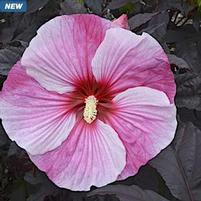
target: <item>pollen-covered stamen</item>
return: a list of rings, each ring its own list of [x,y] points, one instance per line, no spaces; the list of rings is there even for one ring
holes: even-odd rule
[[[97,106],[98,100],[94,97],[96,96],[90,95],[92,96],[88,96],[85,100],[85,104],[84,113],[83,112],[84,119],[87,123],[91,124],[96,118],[97,114]]]

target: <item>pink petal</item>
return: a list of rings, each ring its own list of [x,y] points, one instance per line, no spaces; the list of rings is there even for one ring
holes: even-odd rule
[[[94,75],[98,81],[103,81],[108,83],[108,85],[112,87],[114,93],[118,93],[130,88],[138,86],[145,86],[160,90],[166,93],[172,102],[173,102],[175,94],[175,85],[174,80],[168,61],[167,57],[163,50],[156,40],[146,33],[144,33],[140,36],[135,34],[130,31],[124,29],[118,28],[110,28],[106,33],[105,38],[99,47],[93,60],[92,61],[92,70]]]
[[[92,185],[99,187],[115,181],[123,169],[125,165],[126,161],[125,150],[123,145],[116,132],[109,126],[98,120],[93,124],[89,125],[81,120],[74,128],[71,133],[69,137],[61,146],[54,150],[43,155],[34,156],[30,156],[32,161],[43,171],[45,171],[51,180],[57,185],[61,187],[66,188],[73,190],[89,190]]]
[[[82,79],[88,79],[92,77],[91,68],[91,62],[97,48],[103,39],[107,29],[114,25],[109,21],[94,15],[82,14],[78,15],[68,15],[56,17],[45,24],[38,30],[37,35],[31,42],[29,46],[26,50],[22,58],[22,64],[26,69],[28,74],[38,81],[42,86],[51,91],[55,91],[59,93],[64,93],[72,90],[74,85]]]
[[[113,21],[113,24],[115,24],[122,28],[129,29],[128,20],[128,18],[126,14],[122,14],[121,16]]]
[[[43,88],[34,80],[26,74],[25,70],[21,66],[18,62],[11,70],[7,79],[4,84],[0,99],[0,116],[2,120],[3,125],[9,137],[13,140],[17,142],[17,144],[32,154],[42,154],[53,149],[57,147],[66,139],[75,123],[75,115],[69,112],[69,107],[68,99],[67,95],[61,95],[53,92],[49,92]]]
[[[135,88],[129,89],[118,95],[113,99],[116,109],[116,113],[110,116],[106,122],[112,126],[116,131],[119,135],[123,143],[126,148],[127,154],[127,162],[126,166],[124,170],[120,175],[119,179],[123,179],[129,176],[136,174],[139,168],[143,165],[147,163],[150,159],[154,157],[171,142],[174,137],[175,132],[177,123],[176,120],[176,106],[170,103],[167,97],[163,92],[153,89],[146,87],[137,87]]]

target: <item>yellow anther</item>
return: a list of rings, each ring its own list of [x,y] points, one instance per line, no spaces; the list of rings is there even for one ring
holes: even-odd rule
[[[98,101],[93,95],[89,96],[85,99],[85,103],[84,114],[83,112],[84,119],[87,123],[91,124],[96,118],[97,114],[97,109],[96,109]]]

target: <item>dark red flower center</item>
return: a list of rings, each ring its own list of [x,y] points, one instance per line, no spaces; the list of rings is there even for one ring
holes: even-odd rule
[[[71,99],[71,108],[80,116],[84,117],[83,114],[87,115],[87,109],[88,111],[88,115],[92,114],[91,119],[92,117],[91,122],[95,120],[97,116],[100,120],[100,118],[107,115],[108,113],[112,111],[112,99],[114,98],[114,94],[112,92],[111,88],[108,84],[107,82],[98,82],[94,79],[90,79],[92,80],[85,80],[78,82],[76,82],[75,89],[72,94]],[[90,123],[90,119],[89,122],[87,123]],[[95,116],[92,115],[94,114]]]

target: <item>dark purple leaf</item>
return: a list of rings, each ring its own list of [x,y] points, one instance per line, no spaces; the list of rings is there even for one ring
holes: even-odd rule
[[[181,0],[168,0],[164,1],[160,1],[160,2],[159,6],[160,10],[166,10],[167,8],[172,9],[170,8],[175,8],[179,10],[182,10],[182,7]]]
[[[9,196],[10,197],[9,201],[26,201],[26,189],[24,184],[23,181],[19,180],[17,180],[12,189],[13,190]]]
[[[160,42],[163,43],[164,41],[167,30],[167,28],[169,21],[169,15],[167,11],[164,11],[160,13],[152,17],[152,18],[148,24],[147,28],[144,29],[140,32],[146,32],[150,34],[154,37]]]
[[[64,14],[73,14],[86,13],[86,9],[83,3],[82,2],[78,2],[78,0],[73,0],[71,1],[67,0],[63,1],[65,2],[61,2],[60,7],[61,5],[61,12],[59,13]]]
[[[189,109],[192,109],[201,110],[201,74],[191,73],[192,72],[187,72],[187,73],[175,75],[175,78],[177,86],[176,103],[177,106],[180,107],[185,107]]]
[[[102,14],[102,10],[103,2],[105,0],[85,0],[85,2],[88,8],[89,7],[92,11],[92,12],[100,15]]]
[[[6,48],[0,49],[0,74],[3,75],[7,75],[12,66],[20,59],[25,49],[25,44],[27,43],[23,43],[23,44],[19,42],[19,47],[17,47],[9,45]]]
[[[8,20],[4,19],[3,18],[1,23],[0,21],[0,42],[5,43],[10,42],[13,37],[14,32],[15,30],[15,26],[13,26],[13,24]]]
[[[54,185],[44,174],[37,171],[35,174],[28,172],[30,173],[26,173],[24,178],[26,182],[33,185],[33,189],[34,187],[34,185],[38,187],[37,191],[29,196],[27,200],[25,201],[44,201],[45,197],[48,196],[56,195],[58,193],[59,189],[59,188]]]
[[[196,110],[192,110],[185,108],[178,108],[177,111],[179,118],[180,120],[181,118],[181,121],[185,123],[190,121],[191,122],[198,128],[201,130],[201,111]]]
[[[4,146],[9,140],[8,137],[5,132],[1,123],[0,124],[0,147]]]
[[[183,201],[200,201],[201,195],[201,173],[200,169],[201,161],[201,130],[195,127],[192,123],[188,122],[189,123],[181,123],[178,127],[176,136],[172,144],[164,150],[154,159],[149,163],[161,174],[170,190],[174,196]]]
[[[126,4],[129,3],[136,3],[140,1],[141,0],[114,0],[110,2],[108,6],[109,9],[116,9],[120,8]]]
[[[11,142],[9,147],[8,154],[7,152],[8,157],[15,156],[13,155],[17,155],[21,152],[21,148],[19,147],[18,146],[15,142]]]
[[[190,68],[188,64],[184,59],[180,58],[173,54],[168,54],[168,57],[170,64],[173,64],[179,68],[187,69],[191,69]]]
[[[153,16],[157,15],[159,13],[157,12],[153,13],[145,13],[141,14],[141,13],[134,16],[129,19],[129,26],[131,30],[133,30],[137,28],[151,20]]]
[[[182,58],[186,60],[188,63],[191,69],[195,72],[201,72],[201,39],[191,38],[188,40],[181,41],[181,42],[176,44],[176,55],[177,55]]]
[[[195,72],[201,72],[201,32],[197,32],[195,28],[194,28],[192,24],[187,24],[186,26],[180,27],[175,30],[169,30],[166,35],[166,42],[168,43],[175,44],[175,51],[174,51],[177,56],[183,58],[188,64],[191,70],[193,70]]]
[[[188,3],[183,0],[167,0],[163,1],[161,0],[159,4],[159,9],[161,10],[174,9],[179,10],[183,13],[186,14],[191,10],[193,9],[193,6],[192,6]]]
[[[36,33],[36,31],[40,24],[39,21],[39,19],[35,13],[31,14],[18,14],[14,13],[9,16],[5,17],[5,23],[1,26],[0,37],[0,41],[2,41],[5,45],[7,41],[8,42],[15,40],[29,41]]]
[[[29,0],[28,3],[28,9],[26,13],[27,14],[33,13],[34,12],[40,9],[41,9],[47,4],[49,0]]]
[[[192,25],[193,24],[187,24],[187,25],[179,27],[173,28],[174,29],[169,29],[166,35],[166,41],[169,43],[178,43],[188,40],[196,41],[200,39],[201,35],[201,33],[197,33],[195,29]]]
[[[167,199],[161,196],[153,191],[149,190],[144,190],[139,187],[134,185],[130,186],[122,185],[108,185],[108,186],[100,188],[89,193],[88,196],[99,195],[106,195],[106,194],[110,195],[114,195],[121,201],[168,201]]]
[[[33,13],[15,14],[17,13],[15,13],[10,16],[12,23],[13,21],[12,26],[15,26],[16,28],[14,33],[13,40],[19,40],[29,42],[36,34],[36,32],[40,26],[49,20],[59,15],[60,10],[60,2],[55,0],[50,0],[52,1],[47,1],[45,6],[37,11]]]
[[[200,14],[198,13],[196,13],[193,17],[193,24],[194,28],[198,31],[200,30],[201,18]]]
[[[33,13],[33,14],[19,16],[18,18],[19,18],[17,22],[16,23],[16,29],[14,33],[14,39],[16,40],[20,40],[28,42],[36,35],[36,32],[39,27],[41,24],[40,19],[37,14]]]

